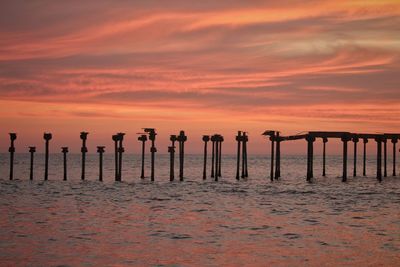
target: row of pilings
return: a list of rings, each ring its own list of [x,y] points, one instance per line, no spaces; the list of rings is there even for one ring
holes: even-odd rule
[[[270,177],[271,181],[279,179],[281,175],[281,142],[304,139],[307,143],[307,163],[306,180],[311,181],[314,177],[313,169],[314,149],[314,143],[318,137],[321,139],[323,144],[322,176],[326,176],[326,147],[329,138],[336,138],[340,139],[343,145],[343,164],[342,181],[346,182],[348,177],[347,172],[348,143],[353,142],[354,157],[353,166],[353,177],[357,176],[357,144],[363,139],[363,176],[366,176],[366,146],[369,139],[373,139],[377,143],[376,172],[376,176],[379,181],[382,181],[382,177],[387,177],[387,144],[389,139],[393,145],[393,176],[396,176],[396,144],[400,138],[400,134],[360,134],[345,132],[312,132],[291,136],[281,136],[279,131],[265,131],[263,135],[268,136],[271,143],[271,160]],[[204,135],[202,139],[204,143],[204,156],[203,179],[207,179],[207,150],[208,142],[212,141],[211,166],[211,172],[210,177],[217,181],[221,176],[222,148],[223,136],[219,134],[212,135]],[[179,152],[179,180],[184,181],[184,145],[188,138],[183,130],[177,135],[170,135],[171,146],[167,147],[170,155],[170,179],[172,182],[175,178],[175,142],[178,142]],[[235,138],[237,145],[236,180],[245,179],[248,177],[247,157],[247,148],[248,136],[245,131],[239,131]],[[144,133],[139,134],[138,141],[142,142],[141,173],[141,179],[145,178],[144,170],[145,152],[145,144],[147,140],[151,140],[150,154],[151,152],[151,181],[154,181],[155,173],[155,154],[157,150],[155,146],[156,132],[154,128],[144,128]],[[115,181],[122,181],[122,158],[125,151],[123,145],[125,133],[118,133],[111,136],[114,142],[115,172]],[[86,143],[88,132],[80,132],[80,138],[82,141],[81,154],[82,152],[82,168],[81,179],[85,181],[85,168],[87,148]],[[14,175],[14,165],[15,143],[17,136],[15,133],[10,133],[10,180],[12,180]],[[45,141],[45,165],[44,180],[48,180],[49,152],[49,143],[52,138],[52,133],[44,133],[43,137]],[[105,146],[98,146],[97,151],[99,155],[99,180],[103,181],[103,155],[105,151]],[[63,159],[63,180],[67,180],[67,161],[68,147],[62,147]],[[34,154],[36,151],[36,147],[29,147],[30,159],[30,180],[33,180],[33,174]],[[382,173],[382,160],[384,168]]]
[[[357,177],[357,145],[362,138],[363,142],[363,176],[366,176],[366,146],[370,138],[375,141],[377,145],[376,168],[376,177],[378,181],[382,181],[382,177],[387,177],[387,144],[389,139],[393,145],[393,170],[392,175],[396,177],[396,144],[400,138],[400,134],[364,134],[344,132],[309,132],[305,134],[301,134],[292,136],[280,136],[280,133],[276,131],[265,131],[263,135],[267,136],[271,142],[271,160],[270,177],[271,181],[278,179],[280,176],[280,148],[281,142],[286,141],[300,140],[303,139],[307,141],[307,163],[306,180],[310,182],[314,177],[313,169],[314,149],[314,143],[318,137],[321,139],[323,144],[322,162],[323,166],[322,171],[322,176],[326,176],[326,146],[329,138],[337,138],[341,140],[343,146],[342,177],[342,181],[346,183],[348,176],[347,170],[348,156],[348,143],[353,141],[353,177]],[[382,153],[383,155],[383,165],[384,167],[382,175]],[[382,150],[382,144],[383,146],[383,153]]]

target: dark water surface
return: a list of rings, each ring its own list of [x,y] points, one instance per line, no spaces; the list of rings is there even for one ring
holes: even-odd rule
[[[316,155],[315,166],[315,183],[305,183],[306,157],[289,156],[282,159],[282,179],[271,184],[268,177],[268,159],[260,156],[249,157],[249,177],[247,181],[234,181],[235,163],[234,156],[225,156],[223,160],[223,176],[220,182],[202,181],[202,155],[188,155],[185,168],[186,178],[184,182],[168,182],[168,156],[157,156],[157,169],[156,182],[139,179],[138,155],[125,155],[123,182],[113,183],[113,157],[107,154],[105,161],[105,179],[103,183],[96,181],[98,172],[97,155],[89,155],[86,181],[80,182],[80,155],[70,155],[69,182],[62,181],[61,155],[52,155],[49,181],[43,182],[43,156],[38,154],[34,181],[28,181],[29,155],[18,154],[16,161],[16,180],[8,181],[8,155],[0,154],[0,266],[23,266],[76,265],[99,266],[122,265],[149,266],[218,266],[315,265],[399,266],[400,259],[400,177],[388,177],[381,183],[377,183],[374,174],[375,160],[368,158],[368,177],[350,177],[347,183],[341,183],[341,158],[334,156],[328,157],[327,178],[321,177],[320,159]]]

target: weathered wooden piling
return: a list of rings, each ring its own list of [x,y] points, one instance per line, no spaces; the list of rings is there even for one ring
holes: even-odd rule
[[[281,142],[280,137],[280,133],[278,132],[276,132],[276,137],[275,135],[276,141],[276,155],[275,172],[275,178],[277,181],[280,177],[280,144]]]
[[[313,144],[315,141],[316,140],[314,136],[310,135],[307,135],[305,138],[307,142],[307,177],[306,179],[309,183],[313,177]]]
[[[354,150],[353,154],[354,158],[353,167],[353,177],[356,177],[357,175],[357,143],[359,142],[359,138],[356,136],[355,135],[352,139],[352,140],[354,144]]]
[[[156,147],[155,146],[156,133],[154,128],[145,128],[144,131],[149,134],[149,139],[151,142],[151,146],[150,150],[151,154],[151,181],[154,181],[155,174],[155,170],[154,166],[155,162],[155,154],[157,151]]]
[[[219,159],[219,139],[218,135],[215,135],[216,139],[215,137],[215,165],[214,169],[215,171],[214,175],[215,181],[218,181],[218,177],[219,177],[218,173]]]
[[[118,181],[119,173],[119,169],[118,171],[119,165],[118,148],[118,144],[119,138],[118,134],[112,136],[112,140],[114,141],[114,150],[115,166],[115,181]]]
[[[122,181],[122,156],[125,150],[124,149],[123,145],[123,141],[125,133],[118,133],[118,139],[119,143],[118,150],[119,157],[118,159],[119,163],[118,170],[118,181]]]
[[[382,137],[376,137],[375,140],[377,143],[377,169],[376,173],[377,179],[380,183],[382,180]]]
[[[346,182],[347,180],[347,160],[348,142],[352,139],[346,134],[341,137],[341,141],[343,142],[343,169],[342,182]]]
[[[215,155],[215,147],[216,139],[216,135],[212,135],[214,136],[211,136],[212,148],[212,156],[211,173],[211,178],[214,178],[214,171]]]
[[[179,175],[180,181],[183,181],[184,177],[184,144],[187,140],[187,136],[185,134],[183,130],[182,129],[177,137],[177,138],[179,145]]]
[[[368,142],[368,138],[363,138],[363,176],[366,176],[366,145]]]
[[[67,179],[67,159],[68,147],[62,147],[61,150],[62,148],[63,158],[63,180],[66,181]]]
[[[246,177],[245,174],[245,148],[246,150],[245,139],[245,134],[247,133],[243,132],[241,137],[242,151],[242,156],[241,173],[241,177],[242,179]]]
[[[103,154],[105,151],[105,147],[103,146],[97,146],[97,151],[99,154],[99,181],[103,181]]]
[[[12,180],[13,180],[14,174],[14,158],[15,148],[14,143],[17,137],[16,133],[9,133],[10,139],[10,145],[9,149],[10,157],[10,166],[9,179]]]
[[[45,147],[45,167],[44,180],[48,180],[48,173],[49,155],[49,142],[52,138],[52,134],[50,133],[44,133]]]
[[[247,145],[249,138],[248,140],[248,136],[246,132],[243,132],[243,146],[244,144],[243,150],[244,158],[245,174],[244,172],[246,179],[248,176],[248,168]]]
[[[147,140],[147,135],[144,134],[140,136],[139,135],[138,140],[142,142],[142,146],[141,159],[141,174],[140,178],[143,179],[145,178],[144,171],[145,154],[145,143]]]
[[[387,138],[384,137],[382,140],[384,147],[384,154],[383,152],[384,156],[384,177],[387,177]]]
[[[396,145],[398,141],[398,139],[397,138],[393,138],[391,141],[393,145],[393,176],[396,176]]]
[[[207,135],[203,135],[202,139],[204,143],[204,152],[203,169],[203,180],[206,180],[206,176],[207,160],[207,144],[210,140],[210,137]]]
[[[86,148],[86,143],[88,132],[81,132],[80,134],[80,138],[82,141],[81,154],[82,152],[82,167],[81,180],[85,180],[85,170],[86,154],[88,151],[87,146]]]
[[[322,138],[323,144],[323,171],[322,176],[326,176],[326,143],[328,142],[328,138],[324,137]]]
[[[36,151],[36,147],[29,147],[30,159],[30,180],[33,180],[33,174],[34,158],[34,154]]]
[[[219,153],[218,160],[219,158],[218,165],[218,177],[221,177],[221,173],[222,157],[222,143],[224,140],[223,136],[219,136]]]
[[[238,131],[238,133],[235,139],[237,142],[237,156],[236,173],[236,180],[239,180],[240,178],[239,174],[240,170],[240,165],[241,151],[242,133],[241,131]]]
[[[170,181],[174,181],[174,159],[175,147],[173,146],[169,146],[168,149],[168,151],[170,155]]]

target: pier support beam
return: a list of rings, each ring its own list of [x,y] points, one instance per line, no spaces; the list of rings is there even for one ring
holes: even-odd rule
[[[147,140],[147,136],[143,134],[144,135],[139,136],[138,139],[138,140],[142,142],[141,160],[141,173],[140,178],[143,179],[145,178],[144,171],[145,152],[145,143]]]
[[[82,165],[81,180],[85,180],[85,168],[86,154],[88,151],[86,146],[86,142],[88,133],[86,132],[81,132],[80,134],[80,138],[82,141],[81,154],[82,152]]]
[[[396,176],[396,145],[398,141],[398,139],[394,139],[396,138],[392,139],[391,141],[393,144],[393,176]]]
[[[185,135],[184,131],[180,131],[180,133],[177,138],[177,140],[179,144],[179,175],[180,181],[183,181],[184,177],[184,144],[187,140],[187,136]]]
[[[280,137],[280,133],[278,132],[276,132],[276,154],[275,171],[275,180],[278,180],[280,177],[280,144],[281,142]]]
[[[149,134],[149,139],[151,142],[151,146],[150,150],[151,154],[151,181],[154,181],[155,173],[155,166],[154,168],[155,160],[155,154],[157,151],[155,144],[156,135],[155,129],[151,128],[145,128],[144,131]]]
[[[322,142],[323,140],[323,171],[322,176],[326,176],[326,143],[328,142],[328,138],[324,137],[323,136]]]
[[[119,137],[118,135],[114,135],[113,134],[112,139],[114,142],[114,147],[115,163],[115,181],[118,181],[119,172],[118,171],[119,164],[118,149],[118,145]]]
[[[52,134],[50,133],[44,133],[45,147],[45,167],[44,180],[48,180],[48,175],[49,157],[49,142],[52,138]]]
[[[235,139],[236,139],[237,143],[237,156],[236,173],[236,180],[239,180],[240,178],[240,174],[239,176],[240,171],[240,167],[241,149],[241,143],[243,138],[242,137],[242,132],[240,131],[238,131],[238,133]]]
[[[343,143],[343,167],[342,182],[346,182],[347,180],[347,161],[348,141],[352,140],[351,139],[350,137],[351,136],[346,135],[342,136],[341,140]]]
[[[207,144],[210,140],[210,137],[207,135],[203,135],[202,139],[204,143],[204,151],[203,168],[203,180],[206,180],[207,162]]]
[[[99,154],[99,181],[103,181],[103,154],[105,151],[105,147],[103,146],[99,146],[97,147],[97,151]]]
[[[368,139],[367,138],[363,138],[363,176],[366,176],[366,144],[368,143]]]
[[[10,145],[9,149],[10,157],[10,166],[9,179],[12,180],[13,180],[14,172],[14,158],[15,148],[14,143],[17,137],[16,133],[9,133],[10,139],[11,144]]]
[[[275,143],[275,133],[274,133],[270,136],[271,144],[271,163],[270,176],[270,180],[273,181],[274,179],[274,157],[275,151],[274,153]]]
[[[379,137],[375,138],[375,140],[377,143],[377,169],[376,173],[377,179],[380,183],[382,180],[382,137]]]
[[[169,146],[168,149],[168,151],[170,155],[170,181],[174,181],[174,159],[175,147],[173,146]]]
[[[387,140],[385,136],[382,140],[384,147],[384,177],[387,177]]]
[[[34,154],[36,151],[36,147],[29,147],[30,159],[30,180],[33,180],[33,174],[34,158]]]
[[[118,161],[118,180],[116,181],[122,181],[122,157],[124,150],[123,144],[123,140],[125,133],[118,133],[118,139],[119,143],[118,152],[119,156]]]
[[[218,160],[219,158],[218,165],[218,177],[221,177],[222,176],[221,172],[222,158],[222,143],[224,140],[223,136],[219,136],[219,153]]]
[[[353,177],[356,177],[357,175],[357,143],[359,142],[359,138],[355,136],[355,137],[352,138],[352,140],[354,144],[354,150],[353,154],[354,158],[353,167]]]
[[[215,147],[216,139],[216,135],[212,135],[214,136],[211,136],[212,148],[212,158],[211,173],[211,178],[214,178],[214,171],[215,155]]]
[[[307,181],[310,182],[313,177],[313,142],[315,142],[315,137],[311,136],[312,135],[307,135],[305,139],[306,139],[307,143]]]
[[[67,159],[68,147],[62,147],[63,159],[63,180],[66,181],[67,179]]]
[[[215,177],[214,175],[215,181],[218,181],[218,177],[219,177],[218,173],[219,159],[219,137],[220,136],[216,135],[215,144],[215,165],[214,169],[215,171]]]
[[[243,150],[244,158],[245,174],[245,178],[249,177],[248,176],[248,157],[247,150],[248,136],[245,131],[244,133],[243,131],[243,146],[244,144]]]

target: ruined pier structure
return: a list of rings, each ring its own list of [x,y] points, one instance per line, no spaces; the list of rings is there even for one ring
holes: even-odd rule
[[[265,131],[263,135],[267,136],[271,142],[271,162],[270,177],[271,181],[278,179],[280,176],[280,161],[281,157],[280,150],[280,143],[287,141],[301,140],[303,139],[307,141],[307,169],[306,180],[311,181],[314,177],[313,173],[314,143],[318,137],[323,141],[323,170],[322,175],[326,176],[326,144],[330,138],[340,139],[343,144],[343,166],[342,181],[347,182],[347,169],[348,147],[348,142],[353,142],[354,147],[353,174],[354,178],[357,174],[357,145],[359,141],[363,140],[363,176],[366,176],[366,145],[370,139],[371,140],[375,141],[377,146],[376,169],[376,176],[378,181],[382,181],[382,176],[387,177],[387,144],[390,140],[393,146],[393,160],[392,175],[396,177],[396,144],[400,138],[400,134],[387,133],[381,134],[352,133],[348,132],[332,132],[312,131],[302,134],[286,136],[281,136],[278,131]],[[384,170],[382,175],[382,144],[383,146],[383,166]]]

